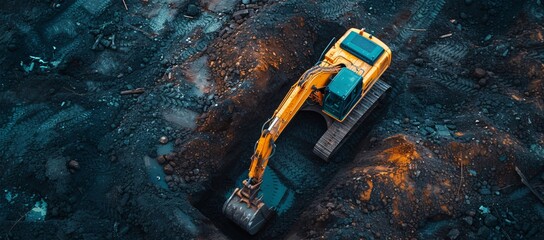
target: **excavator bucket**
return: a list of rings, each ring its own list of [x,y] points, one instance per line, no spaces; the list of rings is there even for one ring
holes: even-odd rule
[[[228,200],[224,204],[223,209],[223,213],[231,220],[237,224],[251,235],[255,234],[263,227],[267,220],[272,216],[273,210],[269,208],[262,202],[256,206],[248,206],[248,204],[242,201],[242,199],[236,194],[240,189],[236,189],[232,194]]]
[[[241,200],[237,193],[238,189],[234,190],[232,194],[225,196],[226,202],[224,203],[222,211],[228,218],[237,224],[246,231],[253,235],[261,229],[269,219],[276,215],[281,215],[287,212],[292,206],[295,199],[295,195],[294,191],[289,189],[280,179],[280,178],[274,169],[268,168],[264,173],[262,185],[260,189],[260,195],[262,198],[259,203],[249,208],[247,202],[241,202]],[[247,177],[247,170],[238,177],[237,182],[240,182]]]

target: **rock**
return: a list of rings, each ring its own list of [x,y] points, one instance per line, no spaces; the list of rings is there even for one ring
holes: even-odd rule
[[[463,221],[465,221],[468,225],[472,225],[473,223],[473,217],[469,216],[465,217],[464,216]]]
[[[483,187],[479,189],[479,193],[483,195],[489,195],[491,194],[491,190],[490,189],[486,187]]]
[[[487,78],[481,78],[478,82],[478,84],[482,87],[484,87],[487,83]]]
[[[497,226],[498,222],[498,220],[494,215],[490,214],[489,214],[485,217],[484,222],[485,225],[493,228],[493,227]]]
[[[487,73],[484,69],[480,68],[475,68],[473,72],[473,76],[476,78],[480,79],[485,77],[487,74]]]
[[[233,17],[235,20],[239,20],[242,19],[248,15],[249,15],[249,10],[247,9],[242,9],[244,10],[239,10],[233,13]]]
[[[187,15],[193,17],[195,17],[199,15],[200,13],[200,9],[194,4],[189,4],[187,8],[186,16]]]
[[[435,133],[435,130],[433,128],[429,127],[425,127],[424,129],[430,134],[431,134],[431,135]]]
[[[481,237],[481,239],[487,239],[489,236],[491,232],[489,228],[485,226],[483,226],[478,229],[477,235]]]
[[[161,155],[157,157],[157,162],[162,165],[163,164],[166,162],[166,157],[165,159],[164,155]]]
[[[170,164],[166,164],[163,168],[163,169],[165,173],[165,174],[170,175],[172,175],[174,173],[174,169]]]
[[[452,239],[457,239],[459,236],[460,235],[460,231],[457,229],[454,229],[450,230],[447,236],[449,237],[447,238],[454,240]]]
[[[68,168],[71,173],[75,173],[74,172],[80,169],[80,167],[79,163],[75,160],[70,160],[67,165]]]
[[[448,127],[444,125],[435,125],[435,127],[439,136],[444,137],[450,137],[451,135]]]

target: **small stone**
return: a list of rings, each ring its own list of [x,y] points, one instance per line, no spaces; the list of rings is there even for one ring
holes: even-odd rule
[[[68,162],[68,166],[67,166],[70,172],[73,173],[78,170],[80,169],[80,167],[79,163],[75,160],[71,160]]]
[[[448,238],[453,240],[458,238],[460,234],[460,231],[457,229],[454,229],[450,230],[447,236],[448,236]]]
[[[199,15],[200,13],[200,9],[194,4],[189,4],[187,8],[187,12],[186,13],[188,16],[195,17]]]
[[[487,83],[487,78],[481,78],[478,82],[478,84],[482,87],[484,87]]]
[[[491,190],[489,188],[485,187],[484,187],[480,189],[479,192],[480,194],[485,195],[489,195],[491,194]]]
[[[159,155],[161,156],[157,157],[157,162],[162,165],[163,164],[166,162],[166,157],[165,159],[164,155]]]
[[[479,228],[477,234],[479,236],[483,239],[487,239],[489,236],[491,232],[489,228],[485,226],[483,226]]]
[[[166,164],[163,168],[163,169],[165,173],[165,174],[170,175],[172,175],[174,173],[174,169],[170,164]]]
[[[159,142],[162,144],[167,144],[169,140],[168,139],[166,136],[162,136],[161,138],[160,136]]]
[[[247,9],[242,9],[244,10],[240,10],[233,13],[233,17],[235,20],[239,20],[242,19],[249,14],[249,10]]]
[[[484,69],[480,68],[475,68],[473,72],[473,76],[479,79],[484,78],[487,74],[487,73]]]
[[[473,217],[469,216],[465,217],[464,216],[463,221],[465,221],[468,225],[472,225],[473,223]]]
[[[498,222],[498,220],[494,215],[490,214],[489,214],[485,217],[484,222],[484,223],[486,226],[493,227],[497,226]]]

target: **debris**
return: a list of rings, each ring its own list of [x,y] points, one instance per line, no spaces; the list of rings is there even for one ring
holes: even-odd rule
[[[99,34],[96,39],[92,47],[90,48],[93,50],[97,50],[100,43],[103,37],[103,34]]]
[[[453,34],[454,33],[449,33],[447,34],[442,35],[438,38],[447,38],[452,36]]]
[[[41,200],[36,202],[34,206],[26,215],[25,221],[29,222],[33,222],[44,221],[47,214],[47,204],[42,198]]]
[[[489,214],[490,212],[489,208],[485,207],[482,205],[479,207],[480,212],[483,214]]]
[[[422,32],[427,31],[427,29],[417,28],[405,28],[412,31],[417,31]]]
[[[134,89],[121,91],[120,95],[121,94],[122,95],[137,94],[141,94],[145,92],[145,89],[143,88],[138,88]]]
[[[163,145],[168,143],[169,139],[165,136],[161,136],[159,140],[160,143],[163,144]]]
[[[122,0],[124,6],[127,11],[128,11],[128,8],[126,3],[125,0]]]
[[[525,176],[517,166],[516,165],[515,169],[518,174],[521,178],[523,184],[525,184],[536,197],[543,203],[544,203],[544,199],[541,194],[534,189],[529,182]]]

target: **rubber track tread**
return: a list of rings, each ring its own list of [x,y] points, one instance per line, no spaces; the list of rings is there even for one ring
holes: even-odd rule
[[[335,121],[320,139],[314,147],[313,152],[321,158],[327,160],[333,155],[352,133],[370,113],[373,108],[377,105],[378,99],[391,87],[387,84],[379,79],[347,117],[343,122]]]

